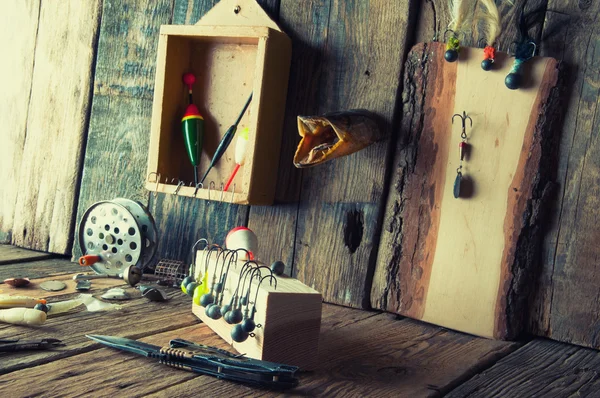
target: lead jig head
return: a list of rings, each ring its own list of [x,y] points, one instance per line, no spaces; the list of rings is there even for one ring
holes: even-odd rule
[[[456,35],[457,34],[453,30],[447,29],[444,34],[444,38],[446,38],[446,34],[451,31],[452,35],[448,40],[446,46],[446,51],[444,57],[447,62],[454,62],[458,59],[460,48],[460,42]]]

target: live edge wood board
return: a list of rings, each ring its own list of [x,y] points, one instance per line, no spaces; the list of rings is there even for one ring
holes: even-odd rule
[[[400,147],[394,160],[393,183],[388,199],[372,292],[373,306],[472,334],[502,339],[514,337],[521,327],[533,254],[538,244],[538,214],[547,178],[545,162],[553,117],[553,108],[558,100],[559,63],[551,58],[536,57],[527,62],[524,74],[525,87],[518,90],[508,90],[503,82],[514,61],[503,53],[498,54],[494,69],[486,72],[480,68],[482,49],[462,48],[458,62],[449,63],[444,60],[445,45],[441,43],[417,44],[409,54],[405,69],[404,105]],[[466,131],[471,150],[463,165],[463,175],[472,181],[472,192],[468,198],[453,198],[453,186],[459,164],[458,144],[461,140],[461,123],[458,117],[452,125],[452,116],[464,111],[473,119],[472,129],[468,120]]]

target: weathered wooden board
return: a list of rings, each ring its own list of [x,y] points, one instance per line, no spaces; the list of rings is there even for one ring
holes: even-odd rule
[[[168,289],[170,300],[164,303],[150,302],[144,298],[140,298],[118,303],[123,305],[123,309],[104,312],[87,312],[83,306],[76,312],[70,312],[65,315],[50,316],[42,326],[36,328],[4,324],[0,324],[0,339],[5,338],[33,339],[40,338],[42,332],[44,338],[56,338],[65,342],[66,347],[55,350],[3,355],[0,365],[0,374],[6,373],[72,356],[97,348],[97,344],[86,338],[84,334],[97,334],[114,335],[133,338],[142,337],[195,324],[199,322],[191,312],[190,299],[177,290]],[[61,369],[54,364],[49,364],[56,369]],[[12,379],[12,375],[7,377],[4,381]]]
[[[449,398],[470,397],[480,397],[484,398],[499,397],[600,397],[600,355],[597,351],[541,339],[536,339],[515,352],[498,361],[494,366],[475,376],[445,396]]]
[[[22,278],[20,277],[35,278],[49,277],[53,278],[59,275],[75,274],[82,271],[80,264],[71,262],[63,257],[40,259],[33,259],[23,263],[9,263],[0,265],[0,281],[10,278]],[[27,290],[14,290],[18,294]],[[0,291],[4,288],[9,289],[0,284]]]
[[[523,288],[536,250],[539,202],[548,177],[545,171],[539,172],[543,157],[549,154],[543,140],[548,139],[550,114],[555,110],[558,78],[557,61],[549,58],[536,58],[530,61],[526,77],[532,84],[515,92],[504,87],[504,78],[512,65],[506,54],[498,54],[495,71],[482,71],[476,49],[462,48],[459,62],[447,63],[443,57],[445,46],[441,42],[414,46],[406,66],[404,114],[412,116],[403,120],[401,134],[406,134],[408,145],[398,152],[395,161],[394,188],[390,193],[371,300],[377,307],[470,333],[497,338],[510,338],[520,331],[525,304]],[[453,198],[453,185],[459,163],[458,148],[461,132],[460,123],[452,124],[452,116],[464,111],[473,119],[473,127],[467,124],[466,134],[472,149],[462,171],[464,176],[472,179],[474,188],[470,198]]]
[[[300,385],[289,394],[305,396],[364,396],[391,397],[408,396],[413,397],[440,396],[454,388],[459,383],[517,348],[516,344],[487,340],[453,332],[407,319],[399,320],[388,314],[375,314],[324,304],[323,319],[319,355],[319,368],[313,372],[300,373]],[[251,390],[246,387],[222,383],[213,383],[201,389],[209,396],[279,396],[276,392]],[[156,394],[164,396],[178,396],[197,387],[202,380],[195,379],[173,386]]]
[[[7,243],[11,242],[15,211],[21,211],[22,207],[15,201],[20,187],[21,168],[26,135],[27,114],[29,109],[34,61],[35,48],[38,30],[40,0],[12,0],[3,2],[0,17],[0,51],[3,55],[3,60],[0,64],[0,117],[0,134],[2,141],[0,148],[0,183],[3,187],[0,191],[0,242]]]
[[[89,128],[77,214],[77,223],[87,208],[97,201],[125,197],[147,204],[148,193],[143,186],[146,170],[157,45],[160,25],[169,23],[172,11],[172,0],[160,0],[149,3],[141,0],[108,0],[103,2],[102,21],[99,36],[95,78]],[[77,244],[73,248],[73,255],[76,259],[82,254]],[[79,231],[75,228],[75,243]]]
[[[188,396],[191,391],[200,391],[204,394],[206,388],[214,389],[213,385],[218,384],[232,390],[229,392],[245,391],[252,392],[252,389],[207,376],[199,376],[191,372],[168,368],[157,361],[136,355],[107,348],[82,336],[88,342],[85,349],[79,349],[75,355],[39,366],[14,372],[0,377],[0,386],[11,391],[11,398],[40,395],[44,396],[55,395],[70,396],[85,395],[97,397],[113,397],[117,396],[138,397],[145,397],[155,392],[193,380],[196,386],[182,396]],[[151,335],[144,333],[139,336],[149,336],[139,339],[147,343],[163,346],[171,339],[179,337],[213,346],[219,345],[219,339],[206,325],[184,326],[188,322],[182,323],[181,328],[167,328],[165,332],[152,331]],[[43,372],[44,383],[30,383],[41,375],[36,372]],[[166,396],[162,391],[159,395]],[[65,384],[65,378],[70,381]]]
[[[542,259],[542,270],[535,300],[532,306],[532,332],[562,341],[600,348],[600,301],[597,296],[600,277],[598,262],[600,255],[600,228],[600,188],[598,184],[600,177],[600,95],[600,5],[596,2],[565,2],[550,0],[548,4],[542,47],[542,54],[565,60],[565,92],[562,105],[565,113],[563,125],[558,132],[560,141],[558,153],[553,159],[557,166],[556,178],[557,187],[547,222],[547,235],[543,242]]]
[[[45,259],[53,257],[53,254],[25,249],[9,245],[0,245],[0,265],[9,264],[13,264],[25,262]]]
[[[357,307],[369,307],[369,281],[377,244],[378,224],[389,142],[384,140],[358,153],[303,171],[294,250],[294,275],[308,285],[323,293],[325,301]],[[324,64],[319,70],[318,80],[312,75],[310,82],[315,88],[306,96],[315,100],[308,111],[319,113],[356,108],[366,108],[379,115],[384,121],[386,132],[390,134],[406,40],[406,32],[412,24],[409,2],[394,3],[374,1],[316,1],[309,4],[311,8],[291,14],[292,20],[280,19],[281,25],[291,31],[299,30],[317,42],[306,45],[323,49],[318,59]],[[305,23],[307,13],[315,16],[319,26],[326,24],[326,35],[312,33],[313,26]],[[268,215],[265,220],[272,225],[290,221],[294,216],[291,208],[292,214]],[[273,256],[289,258],[285,244],[292,236],[281,236],[284,242],[276,245]],[[282,3],[282,18],[288,3]]]
[[[98,0],[85,2],[71,0],[66,2],[42,2],[40,13],[30,101],[27,120],[27,130],[21,162],[16,201],[17,205],[14,217],[12,244],[63,254],[71,253],[76,195],[78,191],[82,157],[87,128],[93,67],[100,17],[100,4]]]
[[[300,139],[297,128],[297,115],[318,113],[318,105],[315,99],[318,95],[321,76],[327,65],[323,60],[323,54],[327,40],[330,2],[314,1],[297,2],[283,0],[279,20],[284,31],[292,38],[293,48],[285,115],[282,133],[282,141],[279,165],[275,206],[257,206],[251,207],[247,226],[260,236],[258,254],[260,259],[266,263],[281,259],[286,265],[286,273],[291,275],[293,267],[298,203],[300,197],[301,171],[293,166],[292,159]]]

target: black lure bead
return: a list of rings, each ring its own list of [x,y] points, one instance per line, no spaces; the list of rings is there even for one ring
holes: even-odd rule
[[[506,87],[512,90],[513,90],[517,89],[521,87],[522,79],[522,75],[514,73],[510,73],[506,76],[505,81],[505,83]]]
[[[181,285],[182,287],[186,287],[189,284],[196,281],[195,280],[194,277],[190,276],[187,276],[182,280]]]
[[[213,304],[208,307],[207,306],[206,315],[212,319],[217,320],[221,318],[222,314],[219,306],[215,304]]]
[[[195,282],[191,282],[186,285],[186,291],[188,296],[193,297],[195,289],[199,286],[199,284]]]
[[[221,312],[223,315],[224,316],[228,313],[230,309],[230,305],[228,304],[226,304],[221,307]]]
[[[215,299],[213,295],[209,293],[208,293],[201,296],[200,301],[200,305],[204,307],[206,307],[211,304],[214,303],[214,299]]]
[[[227,313],[227,315],[226,322],[230,324],[237,324],[242,321],[243,317],[242,311],[239,309],[234,309]]]
[[[485,59],[481,62],[481,66],[483,70],[488,71],[492,69],[493,63],[494,63],[492,59],[488,58],[489,59]]]
[[[243,330],[241,325],[237,324],[232,328],[231,332],[231,336],[234,341],[239,343],[243,342],[248,339],[249,334]]]
[[[446,51],[444,56],[446,61],[449,62],[455,62],[458,58],[458,51],[449,49],[449,50]]]
[[[249,319],[245,319],[241,324],[241,326],[244,331],[248,333],[252,332],[255,328],[256,326],[255,321],[251,318],[247,318]]]
[[[279,276],[283,275],[283,274],[285,270],[285,264],[281,261],[276,261],[274,262],[273,262],[270,268],[271,270],[275,275]]]

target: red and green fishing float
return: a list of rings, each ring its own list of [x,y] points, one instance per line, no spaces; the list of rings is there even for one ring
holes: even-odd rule
[[[181,120],[182,131],[186,149],[188,156],[194,168],[194,179],[196,186],[198,183],[198,167],[200,163],[204,134],[204,119],[197,107],[193,102],[192,87],[195,82],[195,76],[191,73],[187,73],[183,75],[183,83],[188,86],[189,104]]]

